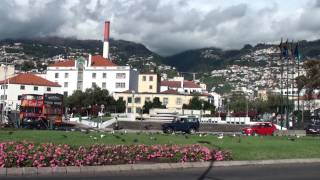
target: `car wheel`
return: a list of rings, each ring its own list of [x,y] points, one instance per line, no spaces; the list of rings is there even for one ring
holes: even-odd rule
[[[252,133],[252,136],[257,136],[257,134],[254,130]]]
[[[171,134],[174,132],[172,128],[168,128],[164,131],[166,131],[166,133]]]
[[[195,134],[196,132],[197,131],[193,128],[192,127],[189,131],[189,134]]]

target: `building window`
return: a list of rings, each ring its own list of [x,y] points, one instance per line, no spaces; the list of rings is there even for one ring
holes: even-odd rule
[[[127,108],[127,112],[130,113],[132,112],[132,109],[131,108]]]
[[[116,88],[125,88],[125,83],[116,83]]]
[[[128,97],[128,103],[132,103],[132,97]]]
[[[20,88],[20,90],[25,90],[25,86],[23,85],[21,85]]]
[[[145,101],[150,102],[150,97],[146,97]]]
[[[149,89],[152,90],[152,85],[149,85]]]
[[[55,73],[55,78],[59,78],[59,73]]]
[[[153,76],[149,76],[149,81],[153,81]]]
[[[68,92],[66,91],[64,91],[63,94],[64,96],[68,96]]]
[[[106,82],[102,82],[102,89],[106,89]]]
[[[126,77],[126,73],[116,73],[116,78],[119,79],[125,79]]]
[[[103,78],[106,78],[107,74],[105,73],[102,74]]]
[[[177,98],[176,103],[177,105],[181,105],[182,103],[182,102],[181,98]]]
[[[136,97],[134,101],[136,101],[134,102],[138,104],[141,103],[141,98],[140,97]]]
[[[96,87],[96,83],[94,82],[92,82],[92,88]]]
[[[163,98],[163,105],[165,105],[165,107],[168,103],[168,98]]]
[[[64,82],[64,87],[68,87],[68,82]]]
[[[96,77],[96,73],[92,73],[92,78],[95,79]]]
[[[7,100],[7,95],[1,95],[1,100]]]
[[[68,78],[69,76],[68,72],[67,74],[66,72],[64,75],[65,78]]]
[[[47,87],[47,91],[51,91],[51,87]]]
[[[138,107],[136,107],[136,113],[142,113],[142,108]]]
[[[143,81],[146,81],[146,76],[143,76]]]
[[[1,85],[1,89],[8,89],[8,85],[7,84],[5,85]]]
[[[38,86],[34,86],[34,91],[38,91]]]

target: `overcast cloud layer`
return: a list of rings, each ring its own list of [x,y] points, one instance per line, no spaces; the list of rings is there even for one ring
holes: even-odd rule
[[[213,46],[225,49],[240,48],[246,43],[254,44],[264,42],[276,42],[282,37],[297,40],[309,40],[320,39],[320,0],[310,0],[306,1],[296,0],[287,1],[279,0],[227,0],[199,0],[193,1],[187,0],[93,0],[0,0],[0,39],[11,38],[50,36],[75,37],[81,39],[102,39],[103,29],[103,23],[106,19],[111,21],[111,37],[115,39],[122,39],[142,43],[152,50],[162,55],[168,55],[189,49]]]

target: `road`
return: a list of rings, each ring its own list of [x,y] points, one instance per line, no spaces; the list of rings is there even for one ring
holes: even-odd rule
[[[30,177],[9,177],[5,178],[1,177],[1,179],[8,180],[20,179],[51,180],[55,179],[64,180],[102,180],[106,179],[123,180],[150,180],[148,179],[157,180],[163,179],[170,180],[180,179],[187,180],[237,180],[241,179],[246,180],[253,180],[257,179],[262,180],[312,180],[320,180],[320,163],[314,163],[312,164],[293,164],[271,165],[247,166],[219,167],[213,167],[210,169],[202,169],[204,168],[196,169],[185,169],[183,170],[179,169],[171,170],[147,171],[123,172],[103,174],[90,175],[78,174],[67,176]]]

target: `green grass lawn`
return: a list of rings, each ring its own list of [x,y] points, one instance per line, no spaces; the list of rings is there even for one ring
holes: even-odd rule
[[[244,136],[238,137],[229,137],[225,136],[223,139],[219,139],[215,136],[211,135],[199,137],[199,135],[174,135],[152,134],[142,134],[134,133],[126,134],[94,133],[93,132],[88,134],[80,132],[48,131],[26,130],[0,130],[0,141],[10,141],[12,140],[16,141],[27,140],[36,143],[51,142],[57,144],[68,144],[73,146],[88,145],[97,143],[106,144],[145,144],[149,145],[154,144],[196,144],[194,143],[202,144],[209,147],[216,147],[225,150],[231,150],[234,160],[251,160],[274,159],[299,158],[320,158],[320,137],[308,137],[298,138],[293,141],[288,139],[288,137],[248,137]],[[101,135],[105,135],[102,139]]]

